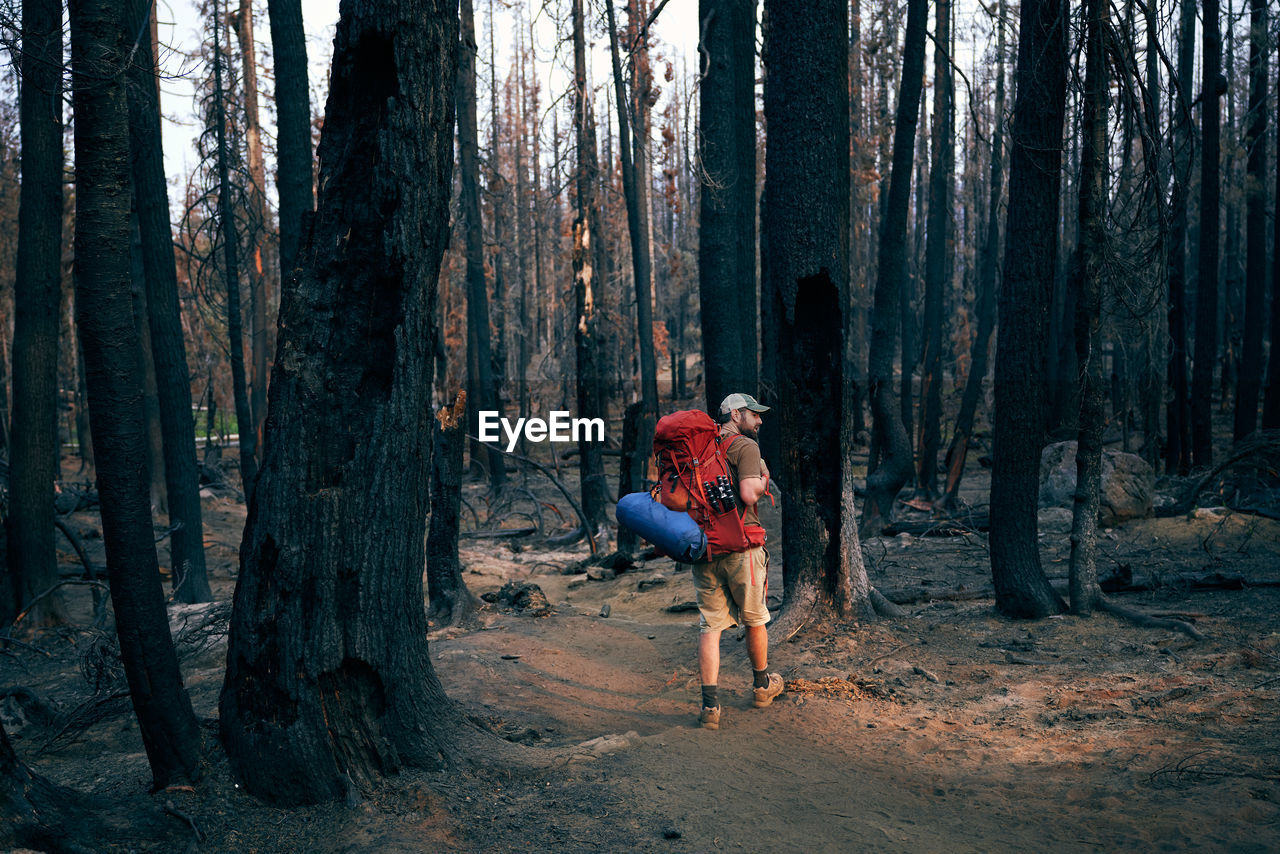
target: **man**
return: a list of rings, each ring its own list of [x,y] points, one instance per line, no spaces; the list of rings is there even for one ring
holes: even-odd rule
[[[722,710],[718,698],[719,644],[722,631],[741,623],[746,626],[747,651],[753,669],[754,707],[765,708],[784,690],[782,676],[767,671],[769,613],[766,605],[767,575],[767,553],[762,545],[718,557],[692,566],[700,618],[698,656],[702,687],[701,727],[718,730]],[[756,504],[767,491],[769,471],[761,457],[757,439],[763,413],[770,409],[748,394],[732,393],[723,400],[717,420],[721,425],[721,437],[745,528],[761,528]]]

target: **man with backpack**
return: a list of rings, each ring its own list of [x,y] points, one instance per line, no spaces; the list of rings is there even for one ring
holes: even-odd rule
[[[717,555],[692,566],[700,618],[698,657],[702,688],[702,709],[698,720],[703,728],[719,729],[721,708],[718,698],[719,644],[722,631],[740,623],[746,626],[746,645],[753,672],[753,705],[759,709],[768,706],[785,689],[781,675],[767,671],[769,614],[766,604],[768,559],[757,509],[758,500],[768,491],[769,471],[761,457],[757,441],[763,413],[770,410],[745,393],[732,393],[722,401],[718,418],[720,433],[717,443],[729,468],[732,494],[745,536],[745,549]]]

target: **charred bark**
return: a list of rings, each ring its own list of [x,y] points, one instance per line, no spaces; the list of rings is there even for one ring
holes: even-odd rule
[[[1265,0],[1251,0],[1251,23],[1249,120],[1245,143],[1247,152],[1246,199],[1246,284],[1243,343],[1234,413],[1234,439],[1238,441],[1255,431],[1258,421],[1258,407],[1263,368],[1263,335],[1265,330],[1266,276],[1266,164],[1267,142],[1266,128],[1268,116],[1266,104],[1267,80],[1267,20]],[[1273,338],[1273,349],[1279,345]]]
[[[1186,269],[1187,265],[1188,205],[1192,163],[1192,82],[1194,55],[1195,0],[1182,0],[1176,82],[1171,87],[1176,94],[1172,105],[1173,121],[1173,160],[1168,275],[1168,326],[1170,346],[1167,374],[1170,395],[1166,410],[1167,439],[1165,464],[1167,473],[1187,474],[1191,468],[1190,395],[1188,376]]]
[[[1221,74],[1221,41],[1218,0],[1203,0],[1203,73],[1201,99],[1201,153],[1200,216],[1194,352],[1190,404],[1191,449],[1195,466],[1212,466],[1212,412],[1214,367],[1218,357],[1218,334],[1220,198],[1220,97],[1226,87]]]
[[[576,317],[575,330],[575,347],[577,374],[577,405],[580,416],[586,418],[604,418],[607,413],[601,391],[599,329],[595,276],[600,255],[597,245],[604,238],[594,197],[598,176],[594,119],[587,81],[584,0],[573,0],[574,100],[577,156],[576,199],[572,255]],[[608,496],[601,445],[585,433],[578,443],[581,501],[588,529],[584,533],[592,544],[606,532]]]
[[[1103,380],[1101,323],[1106,242],[1108,73],[1103,41],[1109,21],[1107,0],[1085,0],[1086,72],[1083,102],[1080,195],[1078,214],[1080,239],[1078,250],[1080,271],[1075,336],[1081,398],[1076,464],[1077,484],[1074,500],[1069,574],[1071,613],[1088,617],[1101,596],[1096,567],[1098,512],[1100,502],[1105,394]]]
[[[190,383],[180,313],[166,179],[164,171],[156,67],[150,39],[139,43],[128,70],[133,184],[141,239],[150,343],[155,367],[170,527],[171,579],[176,600],[184,602],[208,602],[212,597],[206,569]],[[124,22],[128,32],[138,32],[150,16],[150,0],[128,0]]]
[[[345,2],[337,29],[326,118],[320,146],[321,198],[291,287],[282,294],[280,334],[270,394],[263,472],[246,523],[221,704],[221,732],[232,767],[251,793],[277,803],[299,803],[347,796],[403,766],[437,767],[466,761],[464,738],[472,731],[445,696],[428,657],[422,583],[424,538],[432,459],[429,419],[437,323],[436,296],[441,259],[447,241],[459,18],[448,0]]]
[[[152,532],[138,353],[140,345],[132,317],[129,258],[120,248],[128,245],[130,200],[128,110],[123,78],[127,46],[120,7],[110,0],[72,0],[70,7],[72,68],[82,83],[74,88],[76,211],[77,228],[75,237],[77,322],[85,363],[107,563],[122,661],[156,788],[199,776],[199,729],[181,679],[167,621]]]
[[[851,515],[841,512],[853,494],[842,495],[843,357],[843,308],[848,301],[849,207],[849,121],[847,32],[831,23],[848,20],[842,0],[826,0],[802,5],[776,0],[765,0],[769,24],[765,45],[765,110],[768,132],[763,230],[768,247],[761,288],[770,303],[777,330],[776,354],[785,371],[777,371],[779,433],[787,437],[779,466],[787,488],[782,509],[785,607],[778,621],[783,636],[808,621],[869,613],[868,589],[860,560],[846,560],[857,549],[857,531],[842,524]],[[858,574],[862,601],[854,602],[851,574]]]
[[[868,385],[873,421],[873,448],[879,448],[880,460],[867,479],[867,497],[864,503],[860,537],[877,536],[882,528],[892,520],[895,497],[911,476],[912,460],[910,443],[893,384],[893,367],[898,328],[900,291],[908,274],[906,253],[911,177],[923,79],[927,10],[926,0],[909,0],[906,32],[903,50],[902,74],[893,139],[893,154],[888,196],[881,223],[877,276],[872,313],[872,329],[868,369]]]
[[[9,560],[6,569],[11,576],[0,594],[0,624],[8,625],[18,611],[56,583],[54,483],[58,476],[57,386],[63,205],[62,96],[62,4],[49,0],[30,0],[22,5],[22,51],[16,54],[20,75],[21,188],[15,279],[12,376],[13,398],[8,511]],[[65,620],[63,597],[56,593],[36,603],[31,619],[38,625]]]
[[[471,0],[461,0],[461,36],[458,44],[457,101],[457,131],[461,192],[461,206],[465,223],[468,365],[471,435],[479,435],[478,420],[480,411],[500,411],[498,390],[493,371],[488,291],[485,276],[483,227],[480,202],[476,86],[476,61],[477,49]],[[490,486],[496,493],[506,485],[505,462],[500,452],[492,447],[483,448],[478,441],[471,444],[472,466],[482,456],[486,459]]]
[[[756,291],[756,156],[754,82],[756,0],[700,0],[700,48],[704,52],[699,87],[699,180],[701,185],[699,215],[699,278],[703,359],[708,412],[717,412],[720,401],[731,392],[757,389],[757,352],[755,318],[759,312]]]
[[[478,603],[465,584],[458,549],[461,513],[461,491],[463,471],[464,427],[466,420],[466,395],[460,391],[451,407],[441,407],[432,426],[433,439],[430,514],[426,544],[426,566],[428,601],[428,620],[436,625],[458,625],[470,617]]]
[[[314,206],[311,119],[306,47],[300,0],[268,0],[275,83],[277,118],[277,182],[279,197],[279,258],[282,286],[291,278],[296,262],[305,216]]]
[[[992,521],[990,548],[997,609],[1012,617],[1041,617],[1064,611],[1064,605],[1047,581],[1040,563],[1037,535],[1039,470],[1044,428],[1045,343],[1048,324],[1047,315],[1057,264],[1061,156],[1065,111],[1067,6],[1060,0],[1024,0],[1021,8],[1014,108],[1011,127],[1010,181],[1004,273],[998,301],[999,330],[995,368],[994,456],[990,502]]]
[[[951,0],[937,0],[934,48],[934,89],[932,155],[929,182],[928,222],[926,240],[924,328],[920,394],[921,406],[918,443],[917,495],[931,500],[937,493],[937,471],[940,440],[943,328],[943,306],[946,290],[950,287],[953,270],[951,237],[952,225],[952,186],[954,171],[954,101],[950,51]]]
[[[997,0],[997,61],[994,116],[995,126],[992,137],[987,217],[977,277],[977,330],[971,349],[970,368],[952,438],[946,456],[946,481],[941,507],[953,510],[957,504],[959,488],[963,475],[978,402],[988,369],[991,337],[995,327],[1000,221],[999,215],[1004,176],[1004,156],[1003,149],[1005,93],[1005,11],[1003,0]]]

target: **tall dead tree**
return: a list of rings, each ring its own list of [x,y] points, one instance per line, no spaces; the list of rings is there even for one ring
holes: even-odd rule
[[[296,261],[305,213],[310,212],[314,206],[311,120],[306,45],[300,0],[268,0],[276,97],[277,125],[277,183],[279,198],[279,260],[282,284],[291,277]]]
[[[1270,329],[1270,348],[1261,424],[1264,429],[1280,428],[1280,346],[1275,345],[1280,339],[1280,248],[1273,252],[1272,265]],[[1274,199],[1280,206],[1280,142],[1276,147]],[[1273,217],[1274,229],[1273,247],[1280,247],[1280,212]],[[1277,64],[1277,128],[1280,132],[1280,60]]]
[[[699,82],[698,175],[701,188],[699,199],[699,289],[705,389],[708,411],[715,412],[721,400],[731,392],[745,390],[755,393],[757,385],[757,356],[755,322],[728,322],[727,318],[753,318],[759,313],[756,291],[756,154],[754,89],[756,0],[699,0],[701,67]]]
[[[170,527],[171,580],[176,600],[190,603],[211,601],[212,595],[206,568],[190,381],[180,310],[166,177],[164,172],[158,80],[152,43],[146,38],[135,47],[127,72],[133,190],[140,236],[150,345],[155,370],[160,422],[163,438],[163,462]],[[125,25],[127,32],[140,32],[152,16],[150,0],[126,0]]]
[[[1212,407],[1214,368],[1218,355],[1218,333],[1220,205],[1220,98],[1227,88],[1221,72],[1221,41],[1218,0],[1203,0],[1202,56],[1200,217],[1194,351],[1190,405],[1190,419],[1192,458],[1196,466],[1212,466]]]
[[[233,770],[251,793],[275,802],[296,803],[352,796],[403,766],[437,767],[465,763],[474,730],[445,696],[428,656],[422,583],[424,538],[432,460],[430,427],[438,277],[448,232],[459,28],[457,7],[448,0],[349,0],[343,4],[335,38],[330,90],[320,145],[320,200],[291,285],[282,295],[280,337],[272,381],[263,470],[246,524],[221,703],[221,735]]]
[[[864,504],[860,537],[877,536],[892,517],[894,500],[911,475],[912,463],[911,448],[893,383],[895,349],[898,339],[901,289],[907,276],[907,229],[913,161],[923,79],[928,0],[909,0],[906,32],[903,47],[901,84],[893,133],[893,153],[888,196],[883,210],[871,324],[872,328],[868,366],[868,387],[873,419],[873,448],[879,448],[880,462],[867,477],[867,498]]]
[[[1039,618],[1065,609],[1046,577],[1040,562],[1037,528],[1039,471],[1045,421],[1045,354],[1050,296],[1056,273],[1063,131],[1065,116],[1067,4],[1060,0],[1022,0],[1014,104],[1010,134],[1010,178],[1004,271],[998,302],[998,330],[995,368],[994,459],[992,476],[990,553],[997,609],[1010,616]]]
[[[12,434],[9,444],[8,553],[6,586],[0,592],[0,623],[7,625],[22,607],[34,605],[30,618],[36,625],[62,621],[66,616],[64,600],[57,590],[37,601],[58,582],[54,519],[54,486],[59,474],[60,452],[57,425],[57,386],[63,205],[62,90],[62,6],[58,0],[29,0],[22,5],[22,50],[16,54],[20,79],[21,189],[15,270],[12,372],[13,394]]]
[[[1258,422],[1258,406],[1263,370],[1263,338],[1266,322],[1265,312],[1267,265],[1266,213],[1267,95],[1267,47],[1268,41],[1266,0],[1251,0],[1250,89],[1247,132],[1245,142],[1247,152],[1246,199],[1246,251],[1247,255],[1243,345],[1234,414],[1234,439],[1238,441],[1253,432]],[[1273,349],[1280,345],[1273,340]]]
[[[637,150],[647,147],[647,140],[640,138],[622,67],[613,0],[606,0],[612,67],[617,105],[623,185],[626,203],[637,308],[637,343],[640,363],[642,412],[644,419],[638,434],[640,443],[636,454],[642,459],[648,459],[652,441],[652,429],[656,422],[658,407],[655,352],[653,344],[652,271],[647,184],[648,176],[647,170],[642,171],[644,160],[637,162],[635,155]]]
[[[972,345],[969,371],[950,445],[946,455],[946,482],[941,505],[945,508],[955,508],[966,461],[978,401],[985,381],[989,361],[990,339],[995,325],[1000,226],[1000,202],[1003,191],[1004,167],[1005,58],[1006,46],[1005,6],[1003,0],[996,0],[997,56],[994,111],[994,130],[992,134],[987,215],[983,240],[980,246],[976,288],[977,329]]]
[[[461,36],[458,44],[457,103],[457,131],[461,192],[461,205],[465,226],[467,313],[468,400],[472,402],[469,418],[471,436],[477,436],[480,411],[500,412],[500,399],[493,371],[488,289],[485,276],[483,227],[480,201],[476,85],[476,62],[477,48],[472,0],[461,0]],[[497,493],[506,483],[505,461],[500,451],[473,441],[470,447],[473,467],[482,455],[486,458],[490,486]]]
[[[248,275],[250,306],[250,369],[249,386],[255,454],[260,450],[262,429],[266,413],[267,385],[268,319],[270,298],[266,276],[265,237],[270,225],[266,201],[266,181],[259,113],[256,50],[254,31],[253,6],[251,0],[239,0],[238,12],[231,19],[237,34],[242,68],[242,96],[244,100],[244,127],[249,183],[248,189],[250,252]]]
[[[214,49],[214,113],[218,183],[218,215],[223,254],[223,275],[226,298],[226,317],[234,402],[236,413],[241,479],[246,499],[251,502],[257,471],[256,438],[248,393],[245,365],[240,286],[239,234],[236,227],[230,171],[231,156],[227,131],[227,90],[224,86],[226,57],[222,47],[224,16],[220,0],[215,0],[213,9]]]
[[[1192,79],[1194,68],[1195,0],[1181,0],[1178,44],[1177,75],[1171,86],[1172,102],[1173,161],[1168,252],[1168,327],[1170,346],[1167,374],[1169,397],[1166,409],[1167,440],[1165,462],[1166,472],[1184,475],[1191,469],[1190,394],[1188,379],[1188,340],[1186,271],[1187,267],[1188,209],[1192,163]]]
[[[596,288],[603,237],[595,193],[598,180],[594,118],[587,79],[584,0],[574,0],[572,11],[574,66],[574,115],[577,162],[575,181],[576,197],[572,256],[575,302],[575,347],[577,374],[576,395],[579,416],[585,418],[604,418],[607,414],[600,373],[599,318]],[[598,548],[597,538],[605,536],[609,498],[601,445],[585,432],[579,443],[580,491],[583,511],[588,529],[583,532],[594,548]]]
[[[771,305],[777,356],[786,369],[777,373],[779,427],[772,428],[786,436],[780,466],[787,487],[782,509],[784,608],[779,621],[783,635],[807,622],[870,613],[869,589],[860,555],[852,512],[844,512],[853,494],[842,494],[842,413],[843,312],[848,300],[849,146],[847,32],[831,23],[847,21],[845,0],[817,0],[803,5],[780,0],[765,0],[765,112],[768,131],[762,225],[768,250],[762,270],[762,292]]]
[[[124,84],[125,62],[129,52],[120,6],[112,0],[72,0],[69,9],[75,127],[76,233],[76,319],[85,362],[108,572],[121,658],[155,788],[199,777],[199,729],[183,684],[169,630],[152,531],[138,338],[132,315],[129,258],[120,248],[128,245],[130,196],[128,109]]]
[[[1096,564],[1098,513],[1100,501],[1105,399],[1101,326],[1107,231],[1107,128],[1109,81],[1103,37],[1109,25],[1109,0],[1086,0],[1084,8],[1086,36],[1086,67],[1082,109],[1078,263],[1075,338],[1081,401],[1076,459],[1077,483],[1073,506],[1070,566],[1070,607],[1073,614],[1088,617],[1100,597]]]
[[[930,500],[937,494],[937,472],[940,441],[944,300],[953,275],[952,216],[952,188],[954,176],[954,97],[950,50],[951,0],[937,0],[934,42],[934,94],[927,232],[926,236],[924,329],[920,395],[921,407],[918,443],[917,491],[919,496]]]

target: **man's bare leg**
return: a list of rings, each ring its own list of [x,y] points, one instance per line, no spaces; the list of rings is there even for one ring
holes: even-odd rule
[[[746,630],[746,642],[748,655],[754,671],[767,670],[768,662],[768,634],[766,625],[748,626]]]
[[[701,681],[702,685],[717,685],[720,660],[720,645],[721,631],[704,632],[699,635],[698,654]]]

